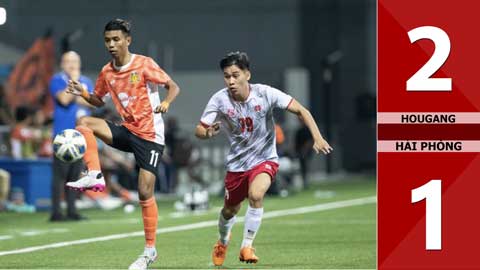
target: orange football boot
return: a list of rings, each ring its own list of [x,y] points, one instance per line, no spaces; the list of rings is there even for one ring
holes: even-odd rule
[[[216,244],[214,246],[212,254],[212,261],[215,266],[222,266],[225,259],[228,246],[229,245],[224,245],[219,239]],[[231,235],[230,233],[229,239],[231,239]]]
[[[240,251],[239,259],[241,262],[252,263],[257,263],[259,259],[255,254],[255,248],[251,247],[242,247]]]

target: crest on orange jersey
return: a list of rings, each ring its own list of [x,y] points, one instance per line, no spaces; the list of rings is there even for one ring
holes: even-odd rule
[[[130,75],[129,82],[132,84],[137,84],[140,80],[140,78],[137,72],[132,72]]]

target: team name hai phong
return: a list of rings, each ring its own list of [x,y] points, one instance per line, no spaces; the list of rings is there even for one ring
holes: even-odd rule
[[[396,151],[462,151],[462,142],[458,141],[398,141],[395,145]]]

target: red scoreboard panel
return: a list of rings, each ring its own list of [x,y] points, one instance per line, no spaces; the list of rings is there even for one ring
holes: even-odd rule
[[[378,0],[378,110],[377,114],[378,128],[377,148],[378,172],[378,269],[480,269],[480,55],[480,0]]]

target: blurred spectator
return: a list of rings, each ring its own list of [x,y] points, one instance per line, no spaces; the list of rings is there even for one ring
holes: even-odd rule
[[[21,213],[32,213],[36,210],[34,205],[30,205],[25,202],[25,198],[23,190],[19,187],[15,187],[11,188],[11,180],[10,182],[11,177],[10,173],[6,170],[0,169],[0,211],[9,211]]]
[[[7,170],[0,169],[0,211],[1,211],[5,210],[7,203],[8,196],[10,188],[10,174]]]
[[[279,156],[284,154],[285,150],[284,149],[285,136],[282,128],[280,124],[276,123],[275,126],[276,145],[277,151]]]
[[[19,187],[13,187],[10,194],[10,200],[11,201],[6,204],[6,209],[9,211],[21,213],[32,213],[36,211],[35,207],[34,205],[30,205],[25,202],[25,197],[23,189]]]
[[[37,155],[40,157],[49,158],[53,157],[53,153],[52,134],[52,129],[53,119],[47,119],[43,121],[43,126],[41,129],[41,139],[39,147],[37,151]]]
[[[52,135],[52,125],[53,121],[50,117],[48,120],[43,110],[36,110],[33,116],[32,126],[39,137],[36,142],[35,147],[35,152],[38,157],[42,157],[49,158],[53,156]]]
[[[299,158],[301,174],[304,188],[308,188],[308,181],[307,177],[309,169],[309,162],[311,158],[313,152],[312,147],[314,143],[313,139],[307,126],[302,122],[302,126],[298,128],[295,134],[295,148],[298,158]]]
[[[165,155],[162,156],[161,163],[164,166],[159,166],[159,171],[158,175],[159,183],[159,190],[164,193],[170,193],[176,189],[177,181],[177,177],[178,173],[177,168],[179,156],[178,145],[180,138],[178,123],[177,119],[174,117],[170,117],[166,120],[165,131],[165,142],[166,148]]]
[[[202,178],[198,169],[205,161],[201,157],[199,149],[196,147],[188,135],[182,133],[181,129],[179,128],[177,119],[173,117],[167,118],[165,133],[165,140],[167,147],[167,154],[162,160],[165,167],[167,181],[166,185],[169,192],[175,192],[178,184],[178,173],[180,169],[185,169],[189,177],[190,181],[197,183],[204,189],[207,185],[206,180]],[[161,175],[158,176],[161,180]]]
[[[13,125],[14,121],[10,108],[10,107],[7,103],[4,91],[4,87],[1,83],[0,86],[0,125]]]
[[[70,51],[62,54],[61,65],[62,71],[54,75],[50,82],[50,89],[51,95],[54,99],[53,130],[53,137],[65,129],[74,129],[76,125],[76,121],[79,116],[85,115],[85,111],[81,111],[79,104],[87,106],[86,102],[74,95],[66,93],[68,82],[71,79],[79,81],[89,92],[93,92],[93,83],[88,77],[81,75],[81,62],[80,57],[76,52]],[[64,182],[75,181],[78,179],[83,168],[83,161],[81,160],[71,163],[65,163],[54,157],[53,161],[52,204],[50,221],[80,220],[85,218],[78,214],[75,205],[76,194],[73,190],[65,189]],[[60,198],[64,192],[67,204],[67,216],[65,217],[60,210]]]
[[[174,161],[176,168],[185,168],[191,180],[201,185],[202,188],[206,188],[207,182],[201,176],[197,168],[207,161],[201,158],[200,152],[198,148],[193,144],[192,140],[185,136],[179,139],[177,143],[176,150],[174,157]]]
[[[123,187],[127,186],[130,187],[132,183],[134,183],[136,178],[136,174],[134,157],[132,153],[123,152],[107,145],[102,140],[97,140],[97,142],[102,170],[106,183],[107,188],[106,193],[112,192],[123,199],[124,203],[129,203],[132,199],[128,190]],[[93,191],[90,193],[98,193]],[[119,179],[122,179],[121,184]]]
[[[12,151],[12,157],[16,159],[29,158],[36,158],[35,143],[39,141],[41,137],[41,132],[33,127],[33,111],[26,107],[17,107],[15,115],[16,119],[16,123],[13,128],[11,132],[11,137],[10,139]]]
[[[178,122],[176,118],[174,117],[169,117],[166,121],[166,126],[165,141],[166,145],[169,145],[169,149],[168,153],[171,157],[175,152],[176,148],[175,148],[179,138],[179,131]]]
[[[282,128],[280,124],[275,123],[276,148],[279,159],[279,168],[278,172],[275,177],[275,180],[272,184],[267,192],[269,194],[276,195],[280,195],[283,197],[288,196],[288,189],[292,182],[292,176],[293,172],[292,167],[292,162],[291,158],[286,150],[286,140],[285,135]]]

